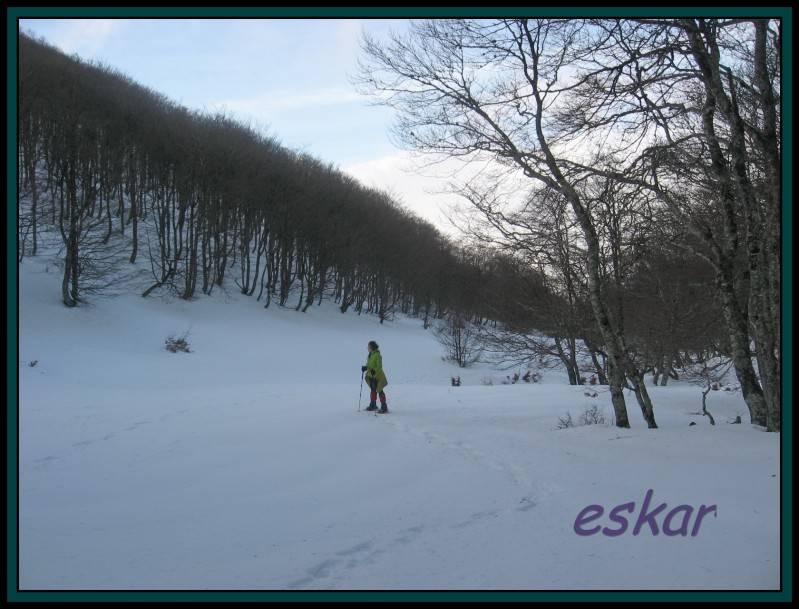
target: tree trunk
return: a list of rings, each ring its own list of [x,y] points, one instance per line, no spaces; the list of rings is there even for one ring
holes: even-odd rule
[[[623,371],[611,362],[609,368],[609,386],[612,404],[614,409],[616,427],[629,428],[630,426],[627,414],[626,405],[623,392],[624,382],[624,378]]]
[[[634,370],[630,370],[626,376],[632,384],[633,389],[645,420],[649,429],[656,429],[657,425],[655,420],[652,403],[645,385],[643,375]]]
[[[665,366],[661,378],[660,382],[660,386],[666,386],[669,378],[672,373],[674,360],[673,355],[669,355],[664,358]]]
[[[37,223],[38,191],[35,170],[35,165],[30,171],[31,192],[32,204],[31,214],[32,232],[32,255],[37,255]]]
[[[751,423],[766,427],[768,422],[766,402],[752,363],[748,323],[745,313],[737,301],[735,290],[730,279],[722,268],[718,278],[723,310],[729,333],[734,367],[741,386],[743,396],[749,410]]]

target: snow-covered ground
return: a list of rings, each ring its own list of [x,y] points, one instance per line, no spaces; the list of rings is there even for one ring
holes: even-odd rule
[[[69,310],[60,303],[58,272],[43,259],[26,259],[20,267],[20,587],[24,589],[771,589],[779,587],[779,436],[751,427],[740,393],[711,392],[708,403],[717,425],[700,416],[700,389],[679,383],[651,388],[659,430],[647,430],[633,397],[627,397],[632,429],[598,425],[557,430],[558,418],[569,411],[575,419],[589,406],[597,403],[608,417],[612,411],[604,388],[592,399],[557,371],[546,371],[540,384],[501,385],[504,374],[482,365],[463,372],[443,361],[441,347],[417,319],[400,319],[381,325],[373,316],[343,315],[330,303],[303,313],[263,305],[232,290],[189,302],[131,295],[95,300],[92,305]],[[718,506],[695,536],[653,536],[648,527],[617,536],[575,534],[575,517],[589,504],[611,507],[634,501],[637,512],[649,488],[656,503]],[[379,342],[388,379],[389,416],[358,412],[360,370],[371,338]],[[164,338],[190,330],[191,354],[164,351]],[[464,385],[451,388],[449,376],[459,374]],[[597,523],[616,528],[606,513]],[[728,424],[740,414],[745,424]],[[494,386],[480,383],[491,375]]]

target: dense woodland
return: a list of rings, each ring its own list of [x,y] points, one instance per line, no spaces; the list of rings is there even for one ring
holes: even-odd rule
[[[277,141],[223,115],[192,112],[106,66],[82,62],[22,33],[19,38],[19,261],[38,252],[42,235],[59,235],[62,255],[61,296],[65,306],[73,307],[114,279],[123,247],[125,265],[145,258],[153,276],[142,296],[168,291],[187,300],[230,282],[268,307],[272,304],[304,310],[329,298],[344,312],[375,313],[382,321],[399,312],[453,329],[451,335],[478,335],[482,350],[510,363],[564,366],[573,385],[587,382],[586,375],[611,388],[617,426],[628,427],[624,391],[634,394],[650,427],[656,427],[653,404],[646,391],[645,374],[662,385],[700,363],[726,359],[733,365],[754,422],[775,431],[780,427],[779,258],[779,27],[770,22],[671,22],[520,20],[489,22],[437,20],[418,23],[407,39],[382,45],[366,38],[360,84],[369,93],[393,92],[400,136],[414,149],[455,154],[484,153],[522,172],[532,184],[521,205],[508,210],[495,183],[465,184],[460,191],[474,213],[462,241],[454,243],[380,191],[370,189],[319,159],[284,148]],[[580,163],[558,151],[565,140],[611,129],[625,131],[618,148]],[[574,82],[559,92],[554,75],[568,63],[577,70]],[[729,52],[736,56],[731,69],[722,63]],[[559,106],[549,103],[548,96],[567,100]]]
[[[779,19],[627,19],[568,19],[430,20],[414,22],[409,32],[384,41],[365,37],[358,83],[362,90],[397,110],[396,138],[414,150],[460,157],[485,156],[524,175],[530,195],[528,205],[509,209],[495,180],[462,185],[462,192],[486,225],[502,234],[497,244],[547,267],[558,278],[557,291],[570,305],[588,301],[595,324],[586,331],[590,341],[599,341],[610,362],[608,380],[618,426],[627,426],[624,390],[631,389],[650,428],[657,424],[643,376],[650,365],[670,373],[679,362],[674,347],[699,343],[713,349],[711,312],[702,301],[711,295],[720,305],[714,309],[723,326],[717,350],[731,359],[753,422],[775,431],[780,428],[781,401],[780,340],[781,88],[782,37]],[[584,255],[575,257],[572,239],[578,239]]]
[[[104,258],[97,244],[109,244],[117,233],[129,236],[129,262],[145,255],[152,267],[154,279],[144,296],[165,288],[188,300],[200,292],[207,294],[227,279],[268,305],[273,302],[303,310],[326,297],[334,298],[343,312],[352,309],[387,317],[396,311],[434,317],[467,297],[459,291],[469,282],[473,266],[433,227],[404,210],[383,192],[368,189],[336,169],[308,155],[295,153],[248,127],[220,115],[206,115],[186,110],[107,67],[89,64],[66,56],[41,42],[20,35],[19,181],[26,207],[20,223],[20,257],[37,252],[37,237],[45,227],[57,227],[64,244],[63,303],[75,307],[95,286]]]

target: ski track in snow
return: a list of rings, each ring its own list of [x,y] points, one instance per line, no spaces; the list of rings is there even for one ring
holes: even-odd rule
[[[529,494],[521,496],[515,504],[507,508],[476,511],[465,518],[449,524],[436,527],[439,534],[448,532],[452,535],[458,535],[468,528],[490,519],[497,519],[513,512],[527,512],[537,507],[540,499],[534,495],[532,480],[521,468],[494,458],[462,441],[453,440],[442,434],[415,428],[398,421],[398,417],[391,413],[387,415],[376,415],[390,427],[427,445],[453,453],[486,468],[500,472],[518,489]],[[325,588],[333,589],[352,581],[351,572],[369,565],[379,556],[391,553],[394,548],[418,542],[432,528],[421,522],[413,526],[396,530],[382,540],[371,538],[334,552],[326,558],[305,569],[305,575],[287,583],[287,589]]]
[[[388,419],[388,424],[403,432],[410,434],[442,447],[456,452],[468,458],[505,474],[518,486],[525,490],[531,489],[532,481],[524,470],[512,464],[499,460],[476,449],[465,441],[453,440],[442,434],[412,428],[393,419]]]
[[[79,450],[84,449],[97,443],[106,442],[112,440],[119,434],[135,431],[143,426],[153,424],[153,420],[138,420],[124,427],[108,433],[103,434],[102,436],[82,439],[71,444],[71,450],[68,450],[38,458],[32,459],[33,469],[42,469],[57,462],[68,458],[74,454],[75,450]],[[166,414],[158,418],[158,422],[162,423],[174,418],[175,416],[187,413],[190,409],[177,410],[177,414]],[[75,417],[75,420],[89,419],[92,417]],[[85,430],[85,423],[83,427]]]
[[[779,436],[728,422],[747,413],[739,392],[710,394],[715,429],[698,413],[699,389],[679,382],[651,389],[660,430],[648,431],[632,397],[627,396],[631,430],[600,426],[555,430],[559,417],[597,404],[607,418],[612,412],[607,391],[590,400],[555,371],[546,371],[540,384],[504,386],[505,371],[481,364],[463,371],[441,360],[441,347],[417,320],[400,317],[383,325],[369,315],[342,314],[328,302],[303,314],[273,306],[266,310],[252,298],[218,292],[190,303],[129,295],[69,310],[59,303],[57,277],[27,258],[20,268],[20,360],[39,364],[20,367],[20,584],[23,589],[242,589],[705,588],[775,588],[779,581]],[[698,539],[577,538],[572,527],[576,513],[588,504],[640,501],[647,487],[669,503],[718,502],[719,514]],[[380,343],[389,380],[389,415],[356,414],[360,386],[355,384],[370,338]],[[168,354],[163,348],[164,337],[190,329],[192,354]],[[450,388],[449,377],[458,374],[463,386]]]

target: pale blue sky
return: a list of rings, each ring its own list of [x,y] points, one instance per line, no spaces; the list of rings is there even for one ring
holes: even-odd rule
[[[70,54],[106,63],[141,83],[190,108],[210,110],[225,108],[229,113],[266,131],[287,146],[307,152],[336,166],[368,185],[386,190],[409,209],[451,235],[456,233],[445,217],[457,198],[443,193],[454,169],[446,166],[440,171],[418,168],[424,161],[394,147],[387,136],[394,117],[392,109],[372,105],[355,91],[348,78],[356,72],[361,30],[382,38],[391,30],[402,31],[409,25],[406,20],[369,20],[317,19],[299,20],[263,19],[23,19],[20,26]]]
[[[356,70],[359,34],[362,28],[377,35],[406,27],[405,20],[158,19],[134,19],[122,20],[24,19],[20,28],[32,31],[63,50],[87,59],[99,60],[117,68],[139,82],[191,108],[204,109],[226,108],[238,117],[254,120],[288,146],[301,149],[342,167],[367,161],[396,152],[386,136],[392,117],[390,109],[371,106],[355,92],[347,77]]]

